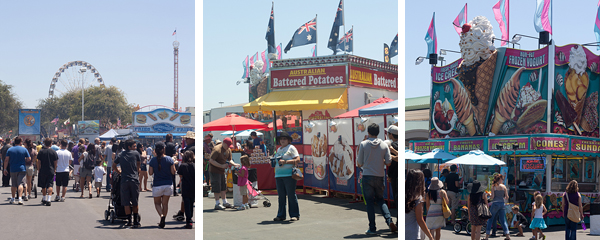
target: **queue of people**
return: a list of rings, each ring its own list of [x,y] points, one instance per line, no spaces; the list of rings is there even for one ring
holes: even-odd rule
[[[64,139],[57,142],[49,138],[43,139],[43,144],[37,146],[29,140],[15,137],[11,143],[10,138],[0,140],[0,153],[2,158],[3,186],[11,184],[11,193],[10,204],[17,204],[22,205],[31,198],[32,178],[37,175],[37,184],[41,189],[42,196],[41,205],[52,206],[52,195],[56,194],[55,202],[65,202],[66,189],[72,176],[75,181],[75,192],[81,191],[80,199],[84,197],[84,190],[87,185],[89,198],[93,197],[92,190],[98,199],[101,194],[102,182],[106,176],[106,189],[109,193],[112,189],[111,185],[120,184],[121,203],[124,207],[127,215],[127,226],[140,227],[139,216],[139,195],[141,191],[147,190],[147,176],[141,178],[141,163],[147,164],[149,174],[154,176],[153,181],[153,190],[154,204],[160,218],[159,228],[164,228],[168,207],[169,197],[176,192],[174,177],[179,174],[181,180],[179,184],[182,197],[181,206],[174,218],[186,220],[185,228],[193,229],[192,221],[194,201],[195,155],[195,136],[194,132],[188,132],[185,137],[186,147],[179,152],[166,154],[169,143],[157,142],[153,151],[149,145],[147,149],[133,140],[118,141],[113,137],[108,145],[101,143],[98,138],[92,143],[85,139],[79,139],[78,144],[71,144]],[[119,183],[112,182],[111,174],[118,174],[122,177]],[[182,163],[176,160],[181,153]],[[152,154],[146,154],[149,148]]]

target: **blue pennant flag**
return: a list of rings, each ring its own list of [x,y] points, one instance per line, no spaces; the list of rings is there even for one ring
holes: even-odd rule
[[[316,16],[315,18],[306,23],[299,27],[283,51],[286,53],[293,47],[301,46],[313,43],[316,43],[317,38],[316,34],[317,26],[317,21]]]
[[[267,40],[268,46],[268,53],[276,53],[275,39],[274,30],[274,17],[273,4],[270,16],[269,22],[265,39]]]
[[[395,56],[397,56],[398,52],[398,33],[393,40],[390,46],[389,51],[389,58],[391,58]]]
[[[335,49],[339,49],[338,45],[337,47],[339,36],[339,27],[343,25],[344,25],[343,20],[343,0],[340,0],[340,2],[337,9],[336,15],[330,35],[328,42],[328,48],[334,50],[334,56],[336,53]]]

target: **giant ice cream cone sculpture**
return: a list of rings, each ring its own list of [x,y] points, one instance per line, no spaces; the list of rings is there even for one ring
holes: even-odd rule
[[[520,85],[519,79],[521,74],[525,68],[521,67],[516,71],[502,89],[498,97],[495,110],[494,121],[492,126],[491,133],[496,134],[499,132],[502,126],[505,122],[511,118],[511,115],[517,103]]]
[[[565,76],[565,87],[567,98],[577,114],[574,122],[581,125],[583,111],[589,85],[589,77],[586,71],[587,65],[587,58],[582,46],[571,48],[569,59],[569,68]]]
[[[456,79],[452,78],[451,80],[453,87],[453,96],[455,107],[455,112],[457,116],[458,121],[462,123],[467,129],[470,136],[476,135],[475,123],[473,117],[474,115],[472,103],[466,90]]]
[[[497,51],[494,51],[494,53],[478,67],[476,77],[477,75],[475,91],[475,95],[479,101],[479,104],[475,107],[477,110],[477,116],[479,128],[482,132],[485,128],[485,122],[484,120],[489,108],[489,101],[492,85],[496,64],[497,55]]]

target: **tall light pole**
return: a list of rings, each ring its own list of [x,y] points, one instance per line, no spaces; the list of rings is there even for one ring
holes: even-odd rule
[[[174,41],[173,43],[174,51],[174,111],[178,112],[178,57],[179,47],[179,43],[178,41]]]
[[[84,89],[85,89],[84,73],[86,72],[86,68],[85,67],[81,67],[83,68],[80,68],[81,77],[82,87],[82,120],[80,121],[84,121]]]

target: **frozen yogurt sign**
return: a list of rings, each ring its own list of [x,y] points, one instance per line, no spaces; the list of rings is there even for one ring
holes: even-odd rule
[[[538,68],[547,65],[548,63],[547,51],[525,51],[513,49],[506,49],[506,65],[517,68],[521,67],[532,68]]]
[[[276,70],[271,70],[271,89],[286,88],[313,87],[345,84],[347,83],[346,78],[346,66],[331,66],[329,67],[308,68],[298,69]]]

